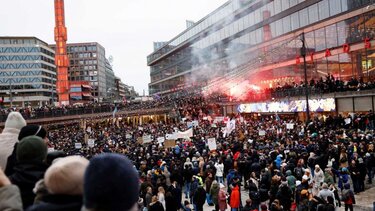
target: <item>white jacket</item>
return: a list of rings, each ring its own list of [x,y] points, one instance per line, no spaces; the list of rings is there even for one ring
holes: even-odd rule
[[[20,130],[13,128],[5,128],[1,134],[0,135],[0,166],[4,171],[5,169],[7,164],[7,160],[8,158],[12,153],[14,149],[15,144],[18,142],[18,138]]]
[[[223,177],[224,165],[222,164],[217,163],[215,164],[216,172],[216,176],[219,177]]]

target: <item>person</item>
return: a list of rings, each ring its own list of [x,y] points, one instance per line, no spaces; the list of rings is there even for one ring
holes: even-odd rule
[[[163,206],[158,199],[158,197],[157,196],[153,196],[152,199],[152,201],[150,205],[148,206],[150,207],[148,211],[164,211],[164,207]]]
[[[145,198],[145,204],[148,211],[150,209],[150,205],[152,202],[152,196],[153,198],[152,191],[152,187],[148,186],[150,187],[147,187],[147,190]]]
[[[327,183],[323,183],[322,188],[319,192],[318,195],[318,197],[322,198],[327,201],[327,197],[330,197],[334,199],[335,198],[334,193],[330,190],[328,189],[328,185]]]
[[[193,197],[193,201],[196,208],[195,210],[198,211],[203,211],[203,206],[205,202],[206,196],[206,192],[203,187],[204,186],[200,185],[199,186]]]
[[[219,183],[224,183],[223,177],[224,175],[224,165],[222,159],[220,159],[218,163],[215,163],[216,175],[216,179],[218,182]]]
[[[298,211],[307,211],[309,208],[309,195],[308,190],[304,189],[300,192],[299,202],[297,203],[298,209]]]
[[[159,201],[163,206],[164,209],[166,209],[165,193],[165,190],[161,185],[158,189],[158,191],[157,196]]]
[[[169,191],[172,195],[174,201],[174,205],[176,209],[176,210],[181,208],[182,207],[181,203],[182,199],[182,191],[176,180],[177,179],[172,179],[172,183],[170,187],[169,186]]]
[[[236,183],[234,183],[233,187],[231,189],[230,200],[230,204],[229,202],[232,211],[239,211],[241,205],[241,201],[240,188],[238,184]]]
[[[315,165],[315,167],[313,179],[313,195],[317,195],[319,191],[320,186],[323,184],[324,180],[324,173],[321,169],[319,165]]]
[[[19,141],[28,136],[32,136],[34,135],[40,137],[44,140],[47,145],[48,143],[47,131],[42,126],[38,125],[27,125],[23,127],[22,128],[19,133],[18,138]],[[12,154],[8,157],[7,162],[7,164],[5,170],[5,174],[9,176],[10,175],[14,173],[14,166],[16,165],[17,161],[16,157],[16,153],[18,142],[14,145],[14,148]],[[54,153],[58,153],[58,151],[57,151],[49,153],[52,155],[47,155],[47,157],[46,162],[48,166],[52,163],[48,163],[48,158],[52,156],[54,159],[53,155]]]
[[[139,193],[139,177],[137,172],[134,168],[132,162],[126,157],[122,155],[113,153],[104,153],[93,157],[90,161],[84,176],[84,205],[81,211],[123,210],[133,210],[138,207]]]
[[[219,210],[222,211],[226,210],[227,208],[227,204],[226,191],[225,187],[221,182],[220,184],[220,188],[218,197],[219,205]]]
[[[82,206],[83,183],[84,173],[89,163],[88,159],[78,156],[70,156],[58,159],[48,168],[45,174],[43,182],[49,194],[41,197],[39,202],[35,204],[28,208],[28,211],[43,211],[47,210],[62,211],[66,210],[79,211],[81,210]]]
[[[291,189],[290,189],[286,180],[282,180],[281,184],[279,187],[279,189],[276,195],[276,199],[278,199],[280,203],[283,207],[284,209],[289,210],[290,210],[291,205],[292,193]]]
[[[210,194],[215,207],[215,211],[219,211],[219,199],[218,201],[219,193],[220,189],[219,184],[216,180],[214,180],[210,189]]]
[[[347,210],[353,211],[353,204],[356,204],[355,197],[353,192],[350,188],[350,184],[348,183],[347,182],[344,186],[344,191],[342,193],[342,200],[344,203],[345,207],[345,211],[349,211]]]
[[[26,209],[33,204],[36,195],[33,193],[33,189],[39,180],[43,179],[45,171],[47,170],[47,166],[44,161],[45,161],[47,154],[47,147],[44,141],[40,137],[36,136],[29,136],[22,139],[18,144],[16,153],[17,163],[14,169],[14,173],[9,176],[10,181],[14,184],[18,186],[20,190],[22,200],[23,208]]]
[[[14,149],[15,144],[19,141],[18,137],[21,129],[25,126],[26,126],[26,122],[22,116],[19,112],[11,112],[8,116],[6,121],[4,125],[4,129],[0,135],[0,168],[4,170],[6,169],[8,156],[9,157],[11,155]]]
[[[247,199],[245,203],[245,205],[242,209],[242,211],[252,211],[253,210],[252,201],[251,199]]]
[[[15,185],[13,185],[9,179],[4,173],[2,169],[0,167],[0,210],[21,211],[23,210],[23,207],[19,188]]]

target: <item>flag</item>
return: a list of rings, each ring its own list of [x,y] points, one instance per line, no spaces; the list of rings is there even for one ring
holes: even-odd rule
[[[116,106],[113,112],[113,118],[115,118],[115,115],[117,112],[118,111],[117,106]]]

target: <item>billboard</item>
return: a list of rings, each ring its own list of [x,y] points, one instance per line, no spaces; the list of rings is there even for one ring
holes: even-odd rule
[[[272,113],[277,112],[306,112],[306,100],[293,100],[291,101],[268,102],[258,103],[241,104],[237,106],[237,111],[241,113],[247,113],[268,112]],[[327,98],[325,99],[313,99],[309,100],[309,107],[311,112],[333,112],[336,110],[336,106],[334,98]]]

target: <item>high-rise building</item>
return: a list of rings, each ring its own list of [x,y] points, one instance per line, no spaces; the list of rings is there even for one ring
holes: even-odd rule
[[[302,46],[302,34],[304,34],[307,51],[307,74],[308,80],[313,79],[317,80],[330,74],[339,79],[347,80],[352,77],[361,78],[366,82],[375,76],[375,9],[374,0],[230,0],[200,20],[159,48],[155,49],[146,59],[150,68],[151,83],[149,85],[149,94],[160,94],[173,92],[184,87],[194,86],[208,88],[214,86],[224,88],[227,83],[235,84],[226,87],[228,93],[232,87],[245,80],[249,83],[261,88],[268,88],[294,82],[299,84],[304,78],[303,61],[300,50]]]
[[[87,43],[68,43],[67,48],[69,60],[69,66],[68,70],[69,76],[69,81],[76,83],[80,81],[84,83],[88,82],[92,89],[92,96],[96,102],[102,102],[107,95],[106,74],[106,67],[105,48],[98,43],[93,42]],[[55,44],[50,47],[55,48]]]
[[[109,60],[107,58],[105,62],[106,87],[107,88],[106,92],[106,98],[105,100],[109,102],[113,102],[116,98],[116,91],[115,80],[115,76],[111,65]]]
[[[54,50],[49,47],[47,43],[35,37],[0,37],[0,95],[4,100],[4,104],[15,106],[17,107],[49,105],[57,100],[56,89],[56,77],[55,54]]]

